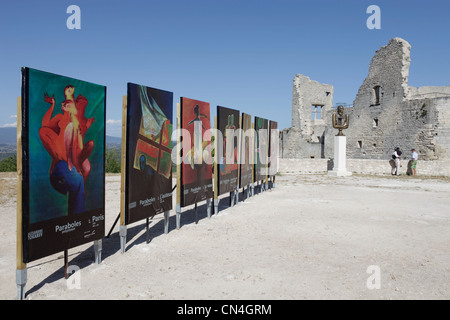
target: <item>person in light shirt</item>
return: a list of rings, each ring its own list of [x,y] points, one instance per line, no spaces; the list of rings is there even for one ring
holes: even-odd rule
[[[412,153],[411,158],[411,166],[412,176],[416,176],[416,167],[418,158],[418,154],[415,150],[414,148],[412,149],[411,150]]]

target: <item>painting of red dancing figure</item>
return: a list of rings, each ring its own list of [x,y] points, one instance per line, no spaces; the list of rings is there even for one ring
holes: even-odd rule
[[[43,100],[51,105],[42,119],[42,125],[39,131],[39,136],[44,147],[52,159],[49,172],[51,178],[54,179],[55,175],[55,171],[59,171],[63,163],[71,173],[75,167],[77,173],[83,178],[83,184],[80,184],[80,188],[85,192],[84,185],[89,175],[91,168],[90,162],[88,158],[91,154],[95,143],[91,140],[84,142],[84,137],[88,128],[93,124],[94,117],[87,119],[85,115],[85,110],[88,103],[87,99],[83,95],[78,95],[75,99],[75,87],[72,85],[67,85],[64,89],[64,99],[61,103],[61,107],[62,113],[58,113],[52,117],[55,107],[55,99],[53,94],[51,98],[46,92]],[[83,196],[80,196],[78,201],[68,206],[69,213],[77,213],[84,210]],[[58,181],[51,181],[54,188],[58,190],[61,186]],[[57,170],[54,167],[58,165]]]
[[[90,241],[100,239],[104,234],[104,191],[105,111],[106,87],[83,81],[28,68],[22,68],[22,116],[23,187],[22,193],[23,203],[22,211],[24,227],[24,259],[28,261]],[[35,234],[43,234],[39,238]]]

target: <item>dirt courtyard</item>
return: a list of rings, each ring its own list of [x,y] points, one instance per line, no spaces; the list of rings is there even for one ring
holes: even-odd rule
[[[80,269],[70,280],[71,287],[64,278],[62,252],[28,264],[27,300],[60,299],[247,299],[253,300],[280,299],[450,299],[450,180],[442,178],[374,176],[331,177],[324,175],[282,175],[277,177],[275,188],[258,194],[230,208],[226,197],[221,197],[219,214],[207,218],[205,204],[199,205],[199,220],[196,224],[193,207],[183,208],[180,230],[175,228],[175,209],[170,212],[169,234],[164,234],[163,216],[159,215],[150,220],[150,243],[146,242],[145,221],[128,226],[127,245],[125,254],[120,253],[119,226],[114,228],[110,237],[103,239],[102,264],[95,264],[92,243],[69,250],[69,265]],[[0,216],[2,223],[0,249],[0,299],[9,300],[17,299],[15,279],[16,243],[16,174],[0,174]],[[119,211],[120,175],[106,175],[106,234],[110,230]],[[74,288],[76,274],[79,286]]]

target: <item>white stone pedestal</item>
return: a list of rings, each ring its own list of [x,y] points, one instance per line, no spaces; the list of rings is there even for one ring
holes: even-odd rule
[[[334,139],[334,167],[332,171],[328,171],[329,176],[330,175],[337,176],[350,176],[353,174],[352,173],[346,170],[346,136],[335,136]]]

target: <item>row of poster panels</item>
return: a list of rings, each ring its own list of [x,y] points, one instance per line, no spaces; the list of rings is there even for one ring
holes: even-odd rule
[[[253,182],[264,180],[268,175],[272,176],[276,174],[278,151],[278,140],[275,131],[270,132],[269,129],[277,130],[277,122],[257,117],[254,118],[254,128],[252,128],[252,120],[250,115],[245,113],[240,114],[238,110],[217,106],[217,123],[218,129],[223,135],[223,145],[218,147],[222,149],[221,156],[217,163],[218,195],[224,194],[246,186]],[[271,155],[271,147],[274,152],[269,161],[269,155]],[[274,172],[269,172],[270,167],[275,168]],[[236,129],[240,129],[240,134],[235,133]]]
[[[21,199],[20,203],[21,235],[20,244],[23,258],[21,262],[25,263],[93,241],[102,239],[105,234],[105,143],[106,87],[29,68],[22,68],[22,100],[18,128],[21,132],[21,171]],[[125,169],[122,175],[124,182],[124,221],[126,225],[172,209],[172,171],[173,93],[132,83],[127,83],[126,134],[123,140],[125,155]],[[181,192],[180,206],[184,207],[213,197],[213,177],[212,171],[213,144],[211,138],[210,103],[181,97],[180,102],[180,127],[190,133],[191,141],[182,141],[184,158],[180,166]],[[229,143],[233,144],[231,157],[234,163],[228,163],[225,156],[217,165],[219,194],[223,194],[265,178],[264,171],[270,164],[260,162],[258,153],[269,148],[270,133],[266,130],[265,135],[256,133],[256,138],[246,135],[225,137],[223,145],[224,155]],[[218,128],[220,132],[240,128],[245,132],[252,128],[251,116],[233,109],[217,107]],[[255,130],[276,128],[276,123],[255,116]],[[238,155],[241,161],[237,164]]]

